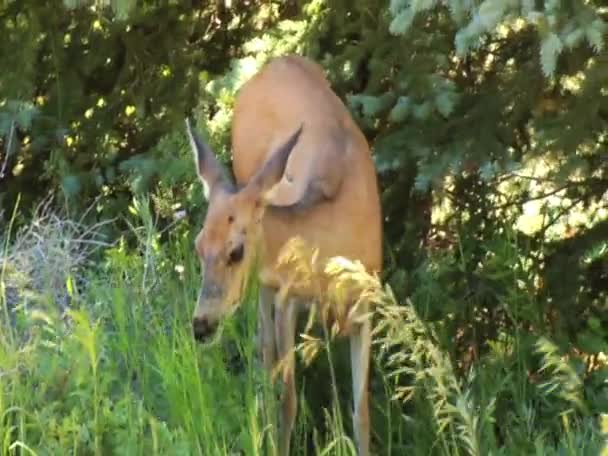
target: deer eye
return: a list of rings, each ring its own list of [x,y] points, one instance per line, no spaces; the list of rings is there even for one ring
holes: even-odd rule
[[[235,264],[239,262],[243,259],[244,253],[244,248],[243,244],[241,244],[229,252],[228,263],[230,265]]]

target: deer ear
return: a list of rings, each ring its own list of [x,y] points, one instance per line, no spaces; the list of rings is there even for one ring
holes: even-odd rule
[[[292,151],[298,142],[300,136],[303,129],[303,123],[282,145],[275,150],[261,168],[254,176],[249,184],[255,189],[256,193],[262,194],[266,192],[279,182],[283,175],[289,158]]]
[[[233,187],[226,175],[223,166],[217,160],[212,150],[200,137],[191,126],[190,118],[185,120],[186,130],[194,156],[197,173],[204,186],[204,190],[205,198],[208,199],[210,195],[217,186]]]

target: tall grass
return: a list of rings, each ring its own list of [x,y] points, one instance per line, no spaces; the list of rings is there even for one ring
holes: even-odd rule
[[[184,455],[272,454],[271,428],[263,413],[273,413],[275,388],[256,360],[255,346],[257,286],[252,282],[240,311],[225,321],[214,341],[206,346],[194,342],[190,327],[192,307],[200,284],[200,273],[187,230],[159,233],[144,201],[132,205],[131,227],[138,246],[129,248],[123,240],[106,249],[91,263],[93,251],[75,250],[64,258],[81,258],[75,268],[53,267],[54,277],[39,288],[40,280],[12,260],[24,244],[18,235],[6,243],[2,259],[4,291],[20,271],[25,278],[10,310],[6,291],[0,295],[2,311],[15,315],[2,321],[2,335],[12,331],[17,337],[0,337],[0,454],[63,455],[67,454]],[[373,447],[376,454],[598,454],[603,443],[596,416],[587,410],[580,376],[548,340],[538,338],[536,345],[527,345],[511,334],[496,342],[491,355],[471,365],[465,376],[458,374],[435,326],[419,316],[414,305],[397,303],[391,291],[344,259],[333,263],[334,299],[341,282],[356,281],[374,304],[375,338],[372,390]],[[350,422],[350,373],[332,327],[315,334],[306,328],[298,341],[299,412],[292,446],[297,455],[355,455]],[[542,363],[541,382],[530,382],[528,367],[518,358],[527,346]],[[58,246],[57,238],[95,239],[95,233],[54,228],[44,240]],[[66,307],[58,305],[58,283],[69,297]],[[323,394],[332,401],[316,401]],[[327,372],[330,376],[316,377],[317,372]],[[161,234],[169,239],[161,244]]]

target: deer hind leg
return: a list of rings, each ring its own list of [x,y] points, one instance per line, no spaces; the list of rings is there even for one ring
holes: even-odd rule
[[[297,410],[295,375],[295,356],[294,351],[296,319],[297,314],[296,309],[296,301],[292,298],[283,303],[277,302],[275,308],[275,332],[278,360],[281,369],[280,373],[282,388],[280,409],[279,437],[279,456],[289,456],[291,435],[294,427]]]
[[[364,322],[353,327],[353,332],[350,337],[351,353],[351,363],[352,371],[354,408],[353,417],[353,425],[358,452],[359,456],[369,456],[370,433],[368,385],[371,339],[371,323],[367,318]]]

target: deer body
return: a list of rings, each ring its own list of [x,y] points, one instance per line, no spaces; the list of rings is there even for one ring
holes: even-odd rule
[[[275,206],[282,207],[296,202],[307,189],[311,176],[329,177],[328,196],[327,200],[301,211],[266,210],[263,222],[263,243],[260,282],[271,287],[278,287],[282,281],[274,267],[278,252],[288,239],[297,235],[318,248],[323,257],[340,255],[359,260],[371,271],[380,271],[382,258],[380,207],[375,170],[366,140],[341,101],[333,92],[318,66],[300,57],[290,56],[275,60],[241,87],[236,101],[232,134],[233,168],[238,184],[245,185],[276,148],[286,141],[300,124],[304,123],[304,131],[291,152],[283,175],[269,197]]]
[[[296,412],[294,365],[295,324],[298,311],[309,304],[315,293],[304,286],[290,288],[287,304],[278,305],[277,290],[286,283],[287,277],[276,267],[277,255],[286,242],[296,236],[318,249],[321,260],[341,256],[360,261],[369,272],[380,272],[382,260],[381,210],[375,170],[367,141],[342,102],[334,93],[319,66],[302,57],[288,56],[274,59],[241,87],[235,103],[232,131],[233,170],[237,185],[231,185],[208,147],[188,128],[200,176],[208,191],[209,207],[203,228],[195,243],[203,266],[203,286],[193,321],[195,337],[201,339],[211,332],[219,320],[238,306],[242,287],[252,258],[259,253],[259,276],[261,287],[258,317],[260,353],[265,367],[271,370],[279,358],[287,361],[281,377],[284,387],[281,402],[279,449],[281,455],[287,455]],[[370,340],[370,322],[362,322],[350,331],[354,395],[354,426],[359,454],[365,455],[369,452],[368,375]]]

